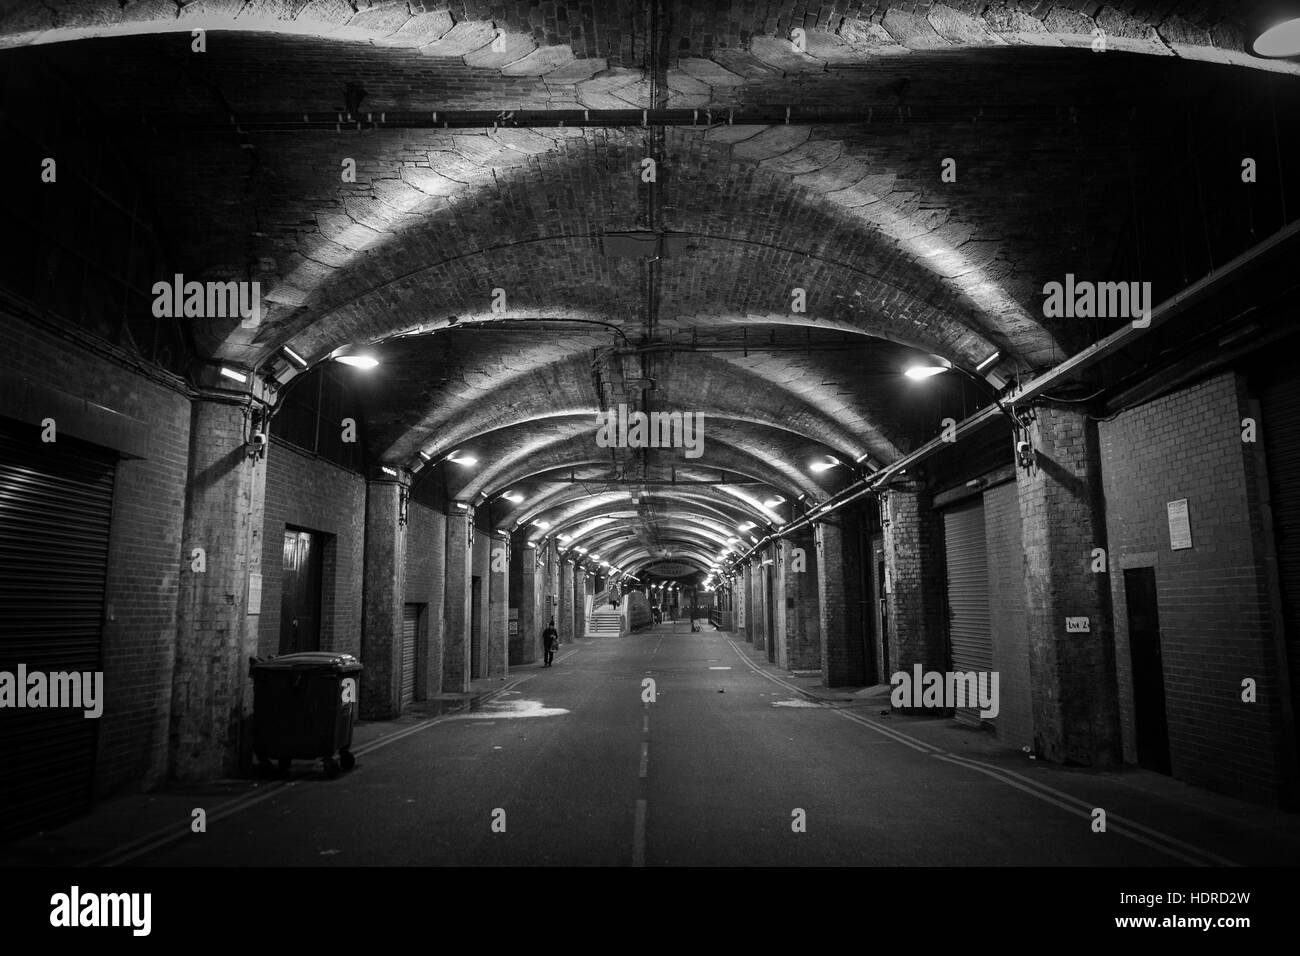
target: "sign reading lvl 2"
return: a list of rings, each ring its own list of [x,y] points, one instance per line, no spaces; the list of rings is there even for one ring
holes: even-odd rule
[[[1087,617],[1066,617],[1066,633],[1090,633],[1090,619]]]

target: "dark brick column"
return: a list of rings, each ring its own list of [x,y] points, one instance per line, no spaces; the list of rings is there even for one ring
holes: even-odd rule
[[[489,540],[489,560],[487,573],[489,602],[487,659],[486,676],[490,678],[502,678],[508,676],[509,666],[508,616],[509,610],[509,570],[508,539],[497,535]]]
[[[860,685],[865,683],[866,658],[861,626],[861,571],[862,561],[857,534],[839,523],[854,520],[847,516],[836,516],[835,523],[829,520],[815,524],[816,559],[819,594],[819,616],[823,681],[827,687]]]
[[[257,617],[248,615],[249,575],[261,572],[266,460],[251,457],[247,446],[252,408],[248,398],[215,394],[192,402],[188,490],[180,577],[171,725],[172,776],[180,780],[198,780],[237,774],[242,763],[247,767],[251,742],[252,691],[248,677],[249,658],[257,654]],[[205,571],[192,571],[193,549],[204,549]]]
[[[776,568],[774,610],[778,665],[793,670],[813,670],[821,667],[820,606],[815,540],[811,529],[803,529],[780,542]]]
[[[1035,465],[1029,469],[1018,469],[1017,479],[1022,523],[1035,747],[1042,759],[1089,766],[1120,762],[1121,753],[1110,597],[1107,576],[1090,572],[1091,549],[1107,546],[1101,491],[1099,447],[1096,426],[1080,411],[1041,407],[1028,433],[1035,450]],[[1066,633],[1066,617],[1088,617],[1089,633]]]
[[[568,559],[559,559],[560,578],[559,589],[559,615],[557,621],[557,627],[561,642],[568,643],[574,641],[574,603],[573,562]]]
[[[367,484],[361,649],[361,660],[365,667],[361,675],[360,714],[365,719],[388,719],[400,713],[402,601],[405,588],[405,530],[399,522],[402,487],[397,481],[373,480]]]
[[[467,693],[470,685],[470,646],[471,558],[470,535],[474,533],[472,512],[455,510],[447,517],[444,611],[444,662],[443,691],[449,693]]]
[[[948,653],[944,615],[946,588],[943,566],[943,542],[937,515],[931,510],[929,497],[919,486],[903,484],[890,487],[885,493],[883,540],[888,590],[886,604],[889,633],[890,660],[885,669],[885,679],[900,671],[911,673],[915,665],[920,664],[924,670],[947,671]]]
[[[733,630],[736,635],[748,640],[747,626],[748,618],[748,603],[747,599],[748,577],[746,570],[743,566],[736,570],[733,585],[733,593],[735,604],[735,617],[733,623]]]
[[[768,615],[764,584],[767,571],[763,561],[770,559],[770,550],[762,549],[755,553],[752,569],[751,588],[752,606],[754,610],[751,633],[755,649],[766,652],[770,623],[767,619]]]
[[[543,579],[541,570],[537,568],[538,554],[535,547],[525,543],[520,546],[520,566],[521,582],[519,612],[519,630],[520,664],[532,664],[539,660],[539,636],[544,624],[538,622],[538,609],[541,599],[539,592]]]
[[[579,565],[574,572],[573,600],[574,604],[574,632],[575,638],[585,637],[587,624],[586,609],[587,572]]]

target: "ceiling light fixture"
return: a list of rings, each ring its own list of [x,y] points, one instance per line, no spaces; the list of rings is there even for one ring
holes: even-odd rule
[[[1253,52],[1261,57],[1274,58],[1282,58],[1300,56],[1300,17],[1293,17],[1281,21],[1264,30],[1255,40],[1252,45]]]
[[[362,370],[369,370],[378,366],[379,362],[373,355],[365,353],[353,354],[349,352],[342,354],[337,354],[333,356],[334,360],[346,365]]]
[[[477,459],[468,455],[461,455],[460,451],[456,451],[448,454],[446,460],[466,467],[477,464]]]
[[[242,384],[247,382],[248,378],[247,374],[235,370],[228,367],[222,366],[220,369],[220,374],[225,377],[233,380]]]
[[[809,465],[810,470],[818,473],[823,472],[840,464],[839,460],[833,456],[827,456],[826,460],[822,462],[814,462]]]
[[[945,363],[941,364],[942,360],[931,359],[923,362],[917,362],[908,366],[904,372],[905,376],[913,380],[922,380],[945,373],[951,366]]]
[[[307,361],[287,346],[283,346],[281,350],[290,361],[302,368],[306,368],[308,364]]]
[[[512,503],[517,504],[523,502],[525,496],[515,491],[503,493],[502,498]]]

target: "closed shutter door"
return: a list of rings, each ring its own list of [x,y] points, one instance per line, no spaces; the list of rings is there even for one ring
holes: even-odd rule
[[[419,606],[415,604],[406,604],[403,611],[402,634],[402,658],[401,700],[404,705],[414,700],[416,680],[416,652]]]
[[[0,670],[16,676],[20,663],[28,672],[93,674],[102,668],[102,632],[115,462],[68,437],[42,444],[37,429],[0,420]],[[0,708],[0,840],[60,823],[90,808],[98,721],[84,717],[84,708]]]
[[[946,553],[950,667],[953,672],[990,672],[992,668],[992,647],[988,592],[988,580],[983,501],[978,499],[944,512],[944,529]],[[958,708],[955,716],[964,722],[979,723],[979,706]]]
[[[1300,487],[1300,376],[1291,373],[1273,378],[1260,389],[1260,435],[1266,451],[1274,540],[1283,608],[1293,705],[1296,721],[1300,724],[1300,495],[1297,491]]]

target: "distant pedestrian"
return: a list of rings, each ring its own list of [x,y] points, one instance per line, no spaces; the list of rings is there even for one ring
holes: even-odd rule
[[[552,666],[559,635],[555,625],[554,619],[551,619],[548,624],[542,635],[545,653],[545,662],[544,666],[548,667]]]

